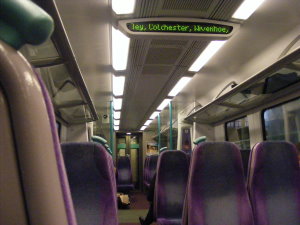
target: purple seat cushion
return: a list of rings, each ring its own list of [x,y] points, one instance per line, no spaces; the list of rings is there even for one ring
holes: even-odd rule
[[[116,184],[115,179],[112,158],[102,145],[90,142],[88,143],[70,143],[62,144],[62,149],[73,200],[77,219],[78,225],[118,225],[117,212]]]
[[[300,225],[300,172],[296,150],[296,148],[293,144],[286,142],[263,142],[257,144],[252,150],[250,158],[250,169],[249,174],[248,187],[253,208],[255,221],[257,225]]]
[[[184,221],[188,221],[188,225],[198,225],[202,224],[213,225],[253,225],[253,219],[250,204],[246,190],[240,151],[236,145],[228,142],[204,142],[197,146],[193,153],[190,169],[190,175],[188,185],[186,209]]]
[[[180,219],[168,219],[160,218],[158,219],[157,220],[157,224],[160,225],[180,225],[182,224],[182,220]]]
[[[189,169],[187,155],[183,151],[173,150],[166,150],[160,155],[157,166],[157,170],[155,191],[154,210],[157,220],[159,224],[181,224],[182,214],[185,194]]]
[[[130,161],[129,157],[125,156],[118,158],[117,167],[117,188],[119,192],[124,192],[126,193],[134,189],[134,186],[132,180],[132,174]]]

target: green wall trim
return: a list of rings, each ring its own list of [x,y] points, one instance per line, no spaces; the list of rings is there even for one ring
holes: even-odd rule
[[[130,147],[132,149],[139,149],[139,144],[131,144]]]
[[[126,143],[120,143],[122,144],[118,144],[117,147],[119,149],[126,149]]]

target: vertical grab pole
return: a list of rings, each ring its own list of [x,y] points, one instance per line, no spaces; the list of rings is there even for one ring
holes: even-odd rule
[[[114,145],[113,140],[114,142],[113,135],[114,130],[113,123],[113,101],[110,101],[110,120],[109,118],[110,124],[110,148],[112,152],[112,155],[114,155]]]
[[[158,152],[160,150],[161,146],[161,132],[160,134],[161,126],[161,121],[160,114],[158,114]]]
[[[173,150],[173,142],[172,138],[173,140],[172,133],[172,100],[169,104],[169,149],[172,150]]]

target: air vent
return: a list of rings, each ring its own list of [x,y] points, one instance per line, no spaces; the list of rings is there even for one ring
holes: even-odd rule
[[[149,66],[145,65],[142,71],[142,74],[145,75],[166,75],[170,74],[171,71],[173,67],[171,66],[155,66],[153,65]]]
[[[184,0],[186,1],[178,0],[164,0],[162,8],[164,10],[191,10],[204,11],[208,10],[211,5],[213,1],[209,0],[200,0],[202,1],[196,0]]]
[[[167,65],[171,65],[176,64],[177,59],[179,58],[182,52],[182,49],[174,48],[150,48],[148,52],[148,53],[145,64],[154,64]]]
[[[180,47],[185,47],[188,42],[189,41],[177,40],[165,40],[167,39],[158,40],[154,39],[153,41],[152,39],[151,46],[166,46],[164,47],[168,46],[170,47],[172,46],[182,48]]]
[[[214,8],[214,10],[209,17],[210,19],[219,20],[229,20],[232,16],[235,11],[239,6],[243,0],[227,0],[225,1],[220,1],[218,5]]]

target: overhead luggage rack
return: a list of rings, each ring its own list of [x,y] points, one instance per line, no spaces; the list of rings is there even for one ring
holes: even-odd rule
[[[98,116],[95,107],[88,91],[84,80],[78,65],[66,34],[58,12],[54,1],[49,1],[45,2],[40,0],[35,0],[34,2],[39,5],[53,17],[55,24],[55,29],[51,38],[42,45],[37,46],[25,45],[20,51],[37,70],[41,75],[46,85],[54,106],[56,115],[61,119],[67,123],[73,124],[94,121],[98,119]]]
[[[293,92],[300,91],[300,48],[298,48],[286,56],[281,58],[273,64],[235,87],[230,91],[219,97],[196,111],[185,118],[188,122],[197,122],[207,124],[214,124],[229,118],[242,114],[263,104]]]

